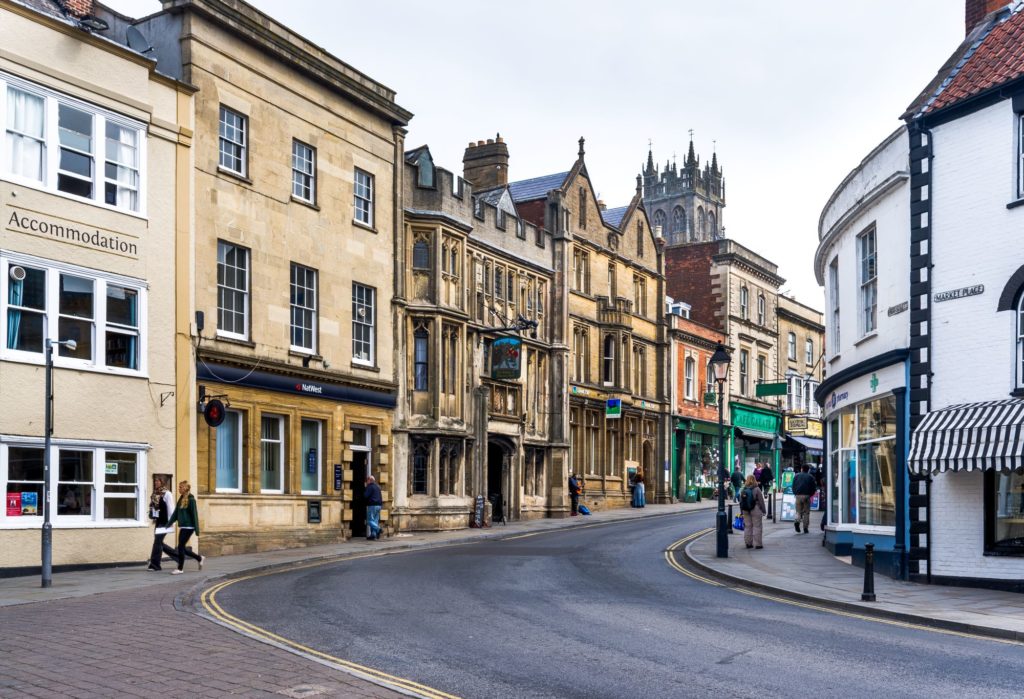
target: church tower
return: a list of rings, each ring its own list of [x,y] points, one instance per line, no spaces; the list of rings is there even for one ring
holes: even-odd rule
[[[659,173],[650,148],[647,160],[642,172],[643,184],[643,202],[652,224],[656,229],[659,225],[667,245],[679,245],[697,242],[706,242],[723,238],[725,229],[722,223],[722,215],[725,204],[725,184],[722,170],[714,153],[710,162],[701,167],[700,158],[696,155],[691,134],[688,152],[680,169],[674,161],[665,163],[664,167]]]

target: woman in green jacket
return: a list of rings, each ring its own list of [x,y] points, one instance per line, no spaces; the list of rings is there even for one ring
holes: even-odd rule
[[[171,574],[182,574],[186,556],[197,560],[201,571],[205,561],[205,556],[197,555],[185,546],[193,534],[199,536],[199,522],[196,501],[190,492],[190,484],[184,480],[179,483],[178,491],[179,495],[175,510],[168,523],[168,528],[177,521],[178,527],[178,545],[177,549],[178,567]]]

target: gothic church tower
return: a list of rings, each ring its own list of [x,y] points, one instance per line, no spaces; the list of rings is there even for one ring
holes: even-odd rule
[[[724,227],[722,223],[722,213],[725,206],[725,185],[722,171],[717,161],[717,154],[713,154],[712,160],[701,169],[699,156],[695,155],[694,145],[691,137],[688,152],[682,168],[677,168],[675,162],[667,162],[659,174],[650,149],[643,173],[643,201],[654,228],[660,226],[667,245],[675,245],[716,240],[724,237]]]

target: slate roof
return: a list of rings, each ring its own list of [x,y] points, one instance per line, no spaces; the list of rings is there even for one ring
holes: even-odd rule
[[[627,206],[623,206],[612,209],[607,209],[601,212],[602,218],[605,223],[616,228],[618,228],[621,223],[624,216],[629,207]]]
[[[496,207],[500,201],[504,191],[505,187],[500,187],[482,192],[476,195],[475,198]]]
[[[559,173],[511,183],[508,186],[514,202],[528,201],[545,197],[548,192],[561,186],[570,172],[569,171]]]
[[[993,23],[972,32],[943,67],[929,86],[915,101],[903,116],[913,118],[936,112],[957,104],[1024,76],[1024,4],[1018,3],[1005,15],[997,15]]]

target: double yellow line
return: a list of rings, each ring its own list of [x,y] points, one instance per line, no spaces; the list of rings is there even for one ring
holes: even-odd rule
[[[246,636],[288,649],[310,658],[326,662],[349,674],[393,689],[399,692],[429,699],[459,699],[456,695],[449,694],[425,685],[336,657],[288,639],[231,615],[222,608],[215,597],[220,591],[235,583],[266,575],[271,573],[259,573],[222,582],[206,590],[201,594],[200,603],[208,614],[221,623],[233,628]],[[288,570],[292,570],[323,565],[329,562],[321,562]]]
[[[840,616],[905,628],[926,631],[967,638],[998,642],[1013,645],[1024,645],[1019,641],[963,632],[896,620],[868,614],[861,614],[760,592],[737,585],[727,585],[697,574],[681,565],[675,557],[675,552],[697,538],[713,532],[715,528],[707,528],[691,534],[671,544],[665,551],[665,558],[671,567],[693,579],[713,586],[722,587],[738,593],[775,602]]]

